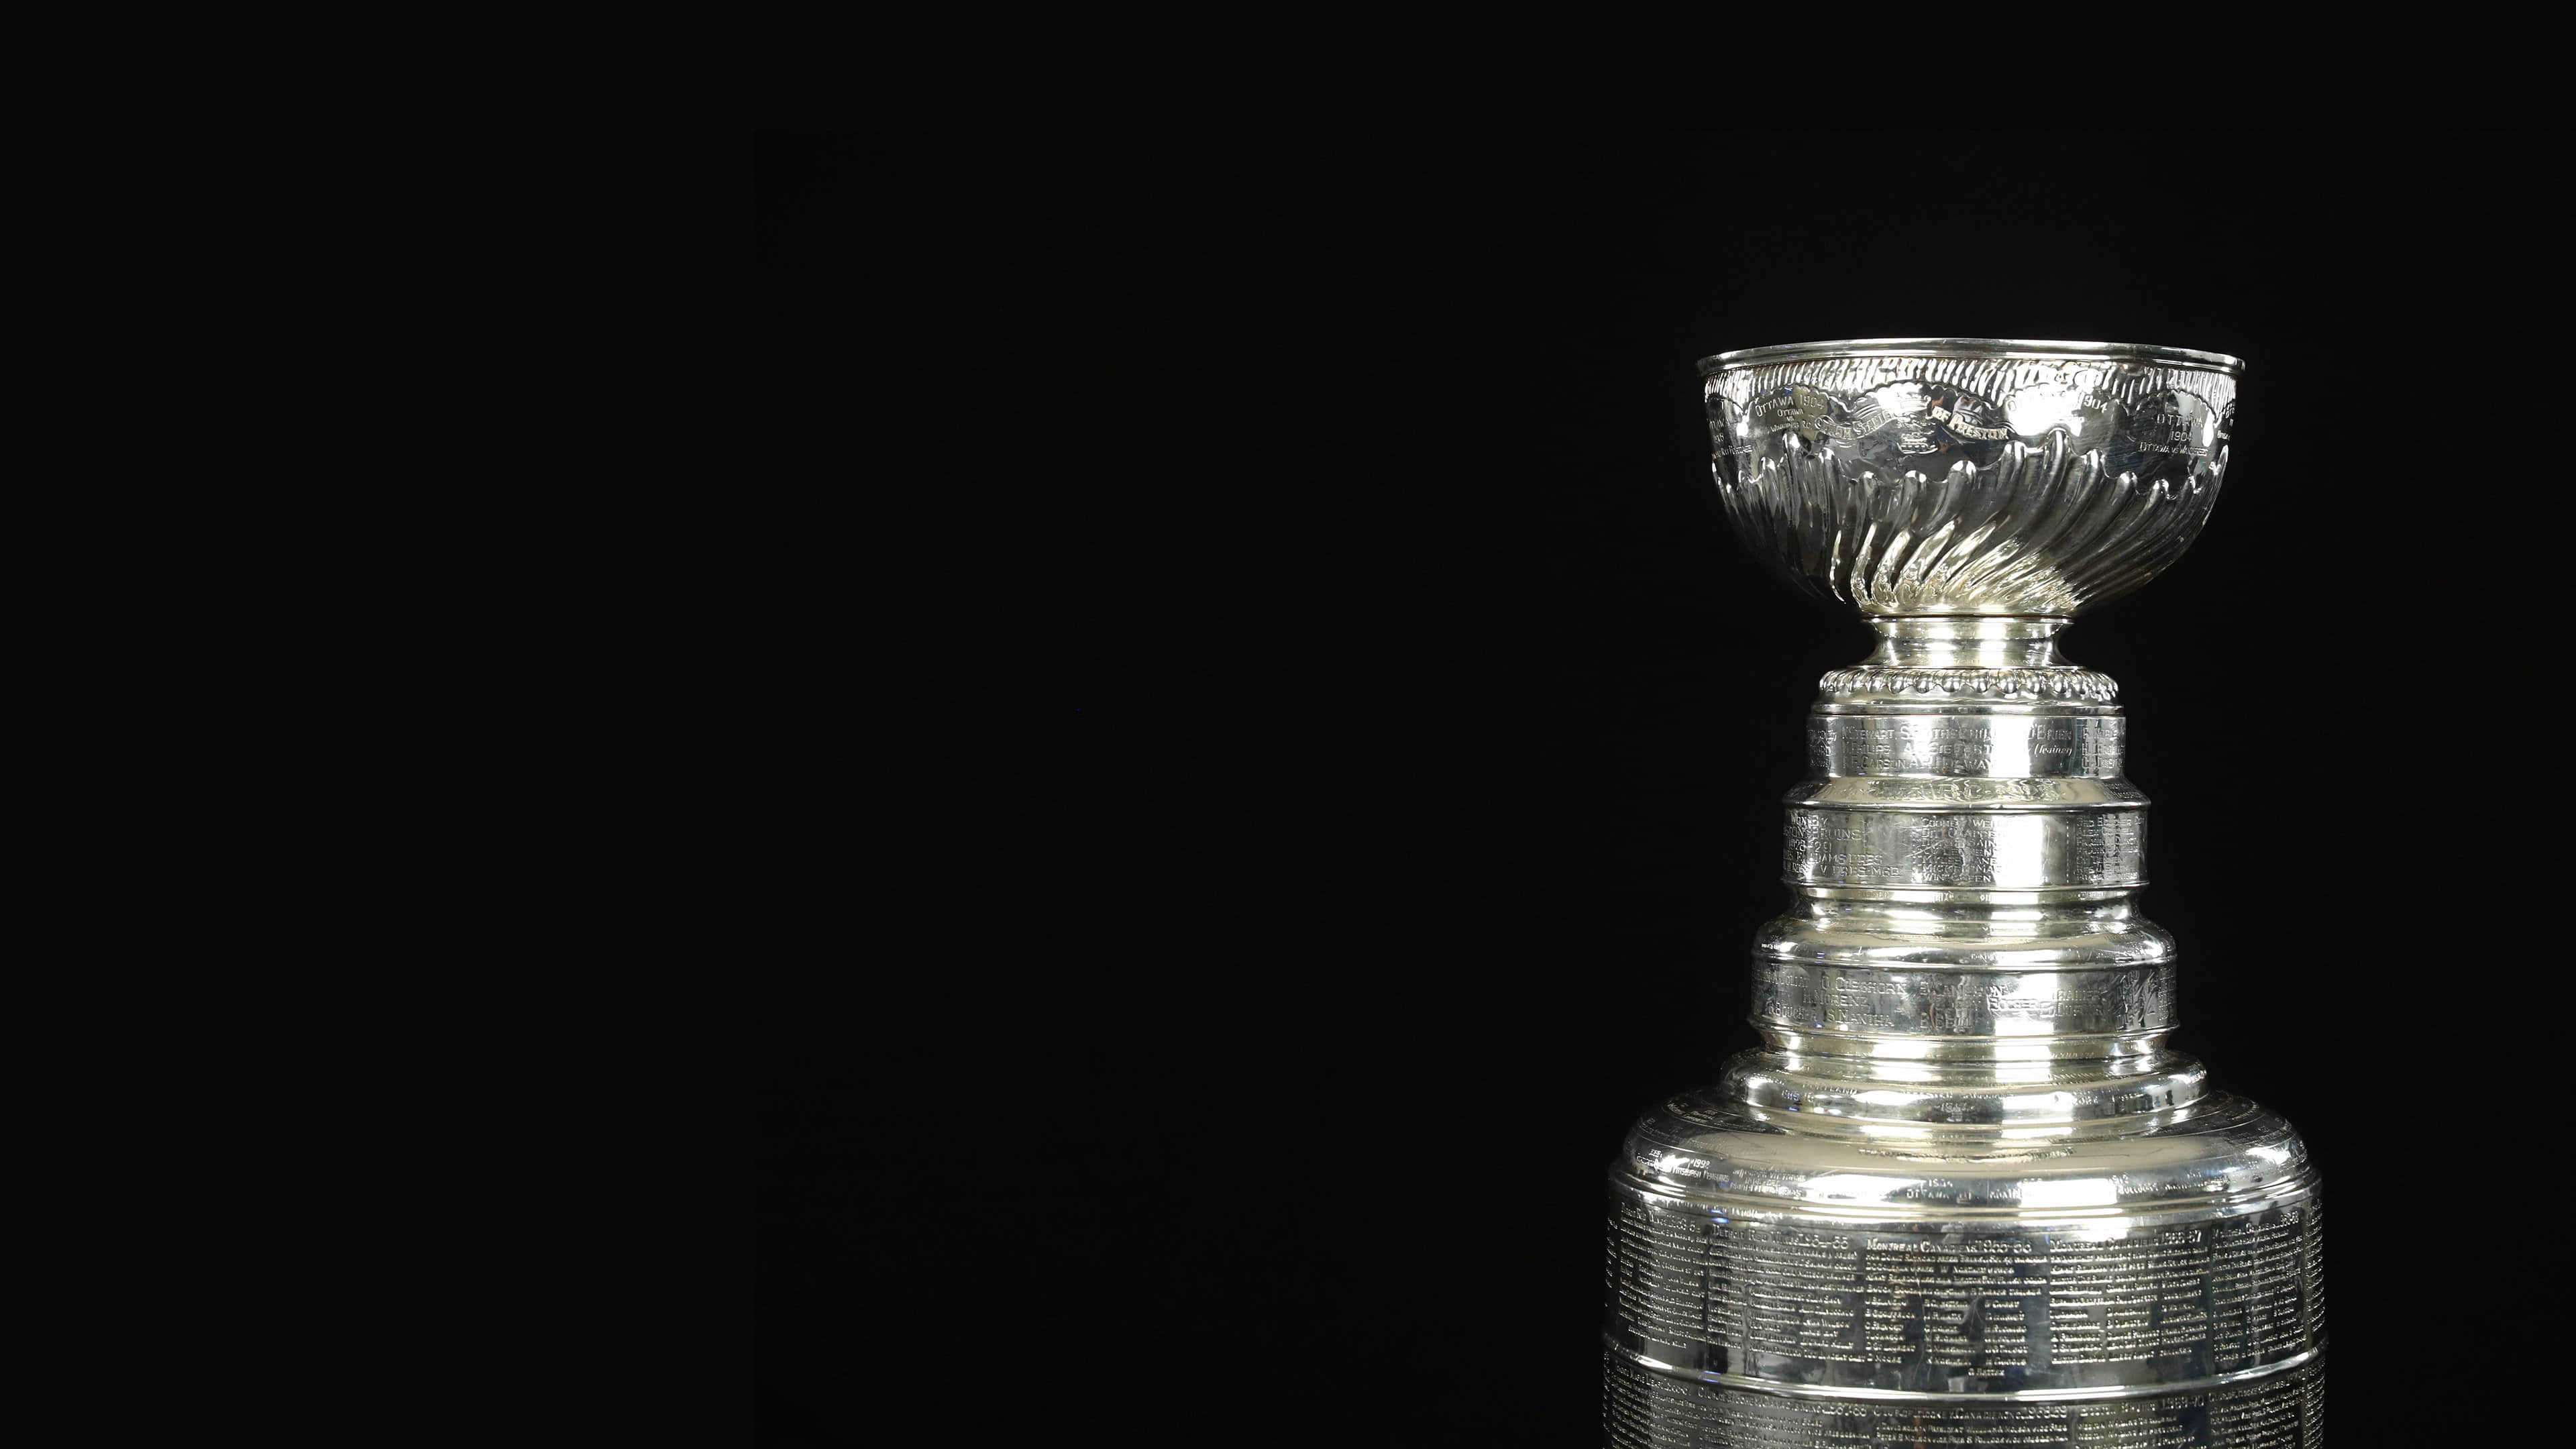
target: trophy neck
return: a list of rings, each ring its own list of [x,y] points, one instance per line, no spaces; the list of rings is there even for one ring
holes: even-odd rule
[[[1996,669],[2069,667],[2055,646],[2055,636],[2072,621],[2062,616],[1932,616],[1928,617],[1875,617],[1868,621],[1880,636],[1876,650],[1864,661],[1865,665],[1922,669],[1967,668]]]
[[[1826,674],[1809,722],[1810,776],[1787,796],[1785,874],[1798,899],[1758,940],[1752,1019],[1766,1044],[1730,1065],[1728,1088],[1759,1113],[1807,1113],[1890,1123],[2039,1125],[2165,1111],[2200,1097],[2201,1068],[2165,1046],[2175,1022],[2172,938],[2139,914],[2147,798],[2122,775],[2125,725],[2109,678],[2066,662],[2054,641],[2069,620],[2052,616],[1873,618],[1880,644],[1863,664]]]

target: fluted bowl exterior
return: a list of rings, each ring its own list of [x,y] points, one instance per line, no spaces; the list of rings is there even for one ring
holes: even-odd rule
[[[2136,589],[2182,554],[2208,517],[2227,468],[2240,362],[2214,354],[2107,344],[1938,339],[1808,344],[1724,354],[1702,363],[1716,479],[1732,522],[1747,545],[1807,591],[1873,615],[2071,615]]]

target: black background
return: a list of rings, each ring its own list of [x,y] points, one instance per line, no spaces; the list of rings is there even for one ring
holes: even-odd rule
[[[2566,1171],[2547,1146],[2556,859],[2519,838],[2520,800],[2546,798],[2560,675],[2536,635],[2564,559],[2548,356],[2530,342],[2548,241],[2534,148],[2510,134],[2314,134],[2180,141],[2170,131],[1524,134],[1403,127],[1320,137],[1180,136],[1174,127],[991,136],[782,130],[759,134],[752,492],[791,517],[813,686],[786,707],[828,732],[803,802],[824,874],[779,907],[819,923],[807,945],[756,961],[759,1443],[859,1444],[925,1408],[975,1442],[1077,1421],[1171,1442],[1590,1443],[1597,1435],[1602,1174],[1628,1120],[1742,1048],[1750,934],[1783,906],[1776,843],[1815,675],[1867,652],[1865,628],[1797,600],[1729,538],[1709,483],[1694,359],[1725,348],[1856,335],[2032,336],[2170,343],[2248,358],[2227,493],[2195,548],[2151,586],[2071,629],[2066,654],[2117,679],[2132,723],[2128,773],[2154,797],[2147,911],[2183,944],[2183,1049],[2302,1127],[2337,1200],[2330,1273],[2334,1442],[2393,1445],[2481,1424],[2478,1386],[2544,1371],[2565,1285]],[[2490,1229],[2443,1205],[2490,1192],[2517,1214]]]

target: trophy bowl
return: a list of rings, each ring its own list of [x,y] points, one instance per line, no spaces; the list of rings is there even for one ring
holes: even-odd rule
[[[2240,359],[2189,349],[2081,342],[1966,339],[1875,339],[1765,347],[1719,354],[1701,361],[1717,482],[1739,535],[1804,591],[1879,616],[1999,615],[2065,617],[2134,590],[2181,555],[2206,521],[2226,470]]]

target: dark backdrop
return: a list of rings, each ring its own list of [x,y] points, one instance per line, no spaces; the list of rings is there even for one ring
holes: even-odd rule
[[[2401,1444],[2477,1421],[2476,1386],[2542,1370],[2569,1235],[2543,1140],[2554,860],[2519,842],[2516,802],[2547,781],[2557,673],[2529,634],[2563,570],[2548,360],[2526,341],[2550,216],[2533,147],[2506,133],[2177,138],[2168,132],[1474,133],[1417,125],[1257,139],[1162,125],[1125,131],[767,132],[758,137],[755,495],[820,524],[814,667],[855,684],[800,704],[836,724],[814,805],[839,820],[809,899],[813,948],[756,962],[760,1443],[861,1443],[927,1404],[971,1439],[1007,1439],[1063,1416],[1184,1442],[1584,1443],[1596,1436],[1602,1173],[1629,1118],[1745,1047],[1746,944],[1782,903],[1776,841],[1815,675],[1866,652],[1863,627],[1800,604],[1728,537],[1709,482],[1694,359],[1719,349],[1853,335],[2031,336],[2171,343],[2249,358],[2227,491],[2201,541],[2157,582],[2069,631],[2067,654],[2118,679],[2132,722],[2129,774],[2154,797],[2149,913],[2183,944],[2183,1048],[2307,1133],[2337,1201],[2331,1281],[2335,1442]],[[2474,1227],[2439,1205],[2482,1191],[2533,1217]]]

